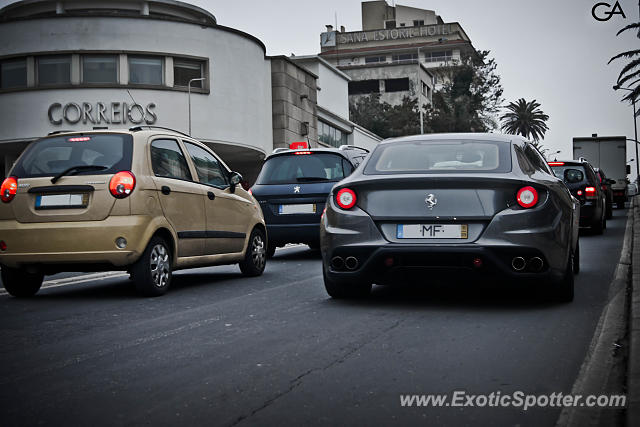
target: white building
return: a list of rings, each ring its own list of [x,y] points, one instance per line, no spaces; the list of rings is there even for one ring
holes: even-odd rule
[[[401,103],[404,96],[418,99],[419,105],[430,104],[433,90],[443,79],[436,70],[440,67],[454,66],[464,54],[476,54],[469,38],[458,22],[445,23],[434,11],[398,5],[391,6],[384,0],[362,2],[362,30],[347,32],[342,26],[339,31],[329,24],[320,38],[321,50],[320,56],[348,75],[352,80],[349,86],[349,94],[352,101],[360,96],[379,93],[381,100],[394,105]]]
[[[322,58],[315,56],[295,56],[290,59],[317,76],[317,110],[318,132],[318,142],[324,145],[338,147],[342,145],[354,145],[371,150],[380,142],[381,138],[349,120],[349,104],[348,85],[351,78]]]
[[[125,128],[136,125],[154,125],[189,132],[189,81],[191,81],[191,135],[213,147],[233,169],[253,174],[263,158],[273,150],[271,60],[265,57],[265,47],[258,39],[241,31],[218,25],[213,14],[192,5],[172,0],[137,1],[133,0],[99,0],[27,1],[14,3],[0,10],[0,100],[0,175],[4,175],[28,142],[54,131],[92,129],[96,127]]]

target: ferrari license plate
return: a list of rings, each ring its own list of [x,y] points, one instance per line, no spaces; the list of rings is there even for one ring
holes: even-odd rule
[[[464,224],[397,224],[397,239],[468,239],[468,225]]]

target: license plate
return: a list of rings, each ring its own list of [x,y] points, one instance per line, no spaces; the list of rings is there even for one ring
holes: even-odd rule
[[[464,224],[397,224],[397,239],[468,239],[468,225]]]
[[[40,195],[36,197],[35,206],[36,209],[74,208],[86,208],[88,201],[88,194],[57,194],[55,195]]]
[[[316,204],[289,204],[287,205],[279,205],[279,214],[316,214]]]

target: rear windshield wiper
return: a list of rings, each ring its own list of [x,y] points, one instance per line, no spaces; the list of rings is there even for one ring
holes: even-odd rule
[[[52,178],[50,183],[54,184],[62,177],[72,172],[92,171],[93,170],[97,171],[102,170],[108,169],[108,167],[97,165],[81,165],[79,166],[75,166],[68,168]]]
[[[307,181],[329,181],[329,179],[325,177],[297,177],[296,180],[300,182]]]

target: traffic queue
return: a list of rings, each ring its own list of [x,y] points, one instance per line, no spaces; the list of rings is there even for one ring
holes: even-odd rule
[[[260,276],[278,247],[299,242],[321,252],[324,285],[332,298],[366,297],[373,286],[412,282],[428,285],[433,278],[455,276],[469,280],[508,279],[513,283],[532,282],[556,300],[567,302],[574,298],[574,275],[580,272],[579,227],[586,227],[601,235],[612,210],[611,180],[584,159],[548,162],[533,144],[520,136],[476,133],[420,135],[383,140],[372,152],[353,146],[313,148],[303,142],[275,150],[267,157],[254,185],[245,191],[240,173],[230,170],[221,158],[207,146],[183,133],[153,126],[136,126],[129,129],[55,133],[34,142],[21,155],[0,188],[0,262],[3,285],[9,294],[20,298],[36,295],[46,275],[70,271],[127,270],[142,295],[157,296],[168,292],[174,270],[235,263],[246,276]]]

